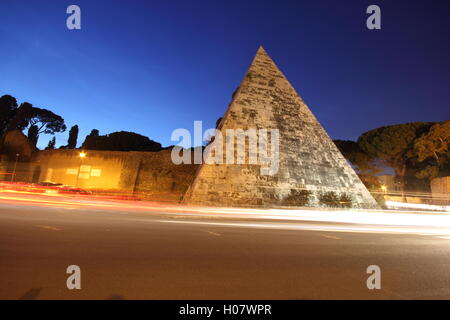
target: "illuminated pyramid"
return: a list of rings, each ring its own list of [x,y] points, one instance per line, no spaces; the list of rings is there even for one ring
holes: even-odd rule
[[[364,208],[376,208],[378,205],[307,106],[262,47],[260,47],[249,69],[237,90],[233,95],[233,99],[218,128],[224,133],[228,129],[279,129],[279,167],[275,175],[261,175],[262,164],[240,164],[201,164],[193,183],[185,194],[183,201],[190,204],[221,206],[257,206],[264,207],[305,205],[302,190],[308,190],[308,206],[317,207],[323,206],[323,202],[318,200],[327,192],[332,191],[339,196],[343,194],[351,195],[353,207]]]

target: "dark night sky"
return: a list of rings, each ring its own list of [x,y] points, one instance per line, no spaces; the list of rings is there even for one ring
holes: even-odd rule
[[[136,131],[166,145],[174,144],[170,141],[171,132],[177,128],[192,129],[194,120],[203,120],[205,129],[214,126],[216,119],[224,113],[234,90],[239,84],[259,45],[263,45],[332,137],[342,139],[355,139],[363,132],[379,126],[414,121],[441,121],[450,119],[450,1],[349,1],[280,1],[220,0],[198,1],[154,1],[98,1],[1,0],[2,21],[0,28],[0,95],[11,94],[21,102],[28,101],[39,107],[49,108],[64,117],[68,126],[80,125],[79,144],[94,127],[104,134],[120,130]],[[82,30],[72,32],[66,28],[66,7],[71,4],[80,5],[82,12]],[[379,4],[382,12],[382,30],[371,31],[366,28],[366,7],[371,4]],[[68,132],[57,135],[57,145],[66,144]],[[38,146],[45,147],[50,136],[41,136]]]

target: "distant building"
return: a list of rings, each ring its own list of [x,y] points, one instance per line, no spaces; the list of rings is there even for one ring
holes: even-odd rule
[[[445,177],[435,178],[431,180],[431,190],[432,196],[434,200],[446,202],[450,201],[450,177],[446,176],[448,177]]]
[[[400,191],[400,186],[396,183],[395,176],[391,175],[379,175],[381,176],[377,176],[378,180],[381,185],[382,189],[387,193],[395,193]]]

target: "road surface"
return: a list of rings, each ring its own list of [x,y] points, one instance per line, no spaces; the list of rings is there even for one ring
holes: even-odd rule
[[[64,201],[46,204],[0,198],[0,299],[450,299],[450,233],[448,229],[377,226],[342,222],[315,221],[301,218],[295,220],[228,214],[213,214],[200,208],[196,213],[182,207],[175,210],[149,205],[149,210],[144,210],[131,202],[108,206],[81,205]],[[368,290],[366,283],[368,276],[366,270],[369,265],[378,265],[381,269],[381,290]],[[81,290],[67,290],[68,265],[78,265],[81,269]]]

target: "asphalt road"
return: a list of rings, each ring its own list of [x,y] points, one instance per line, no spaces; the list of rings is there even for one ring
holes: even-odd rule
[[[190,216],[179,213],[141,212],[100,208],[56,207],[35,206],[0,203],[0,299],[450,299],[450,237],[439,235],[366,231],[353,232],[344,228],[336,233],[326,222],[298,221],[274,221],[206,216]],[[68,290],[66,286],[66,267],[77,264],[81,269],[81,290]],[[381,290],[369,290],[366,285],[367,276],[366,269],[369,265],[378,265],[381,269]]]

